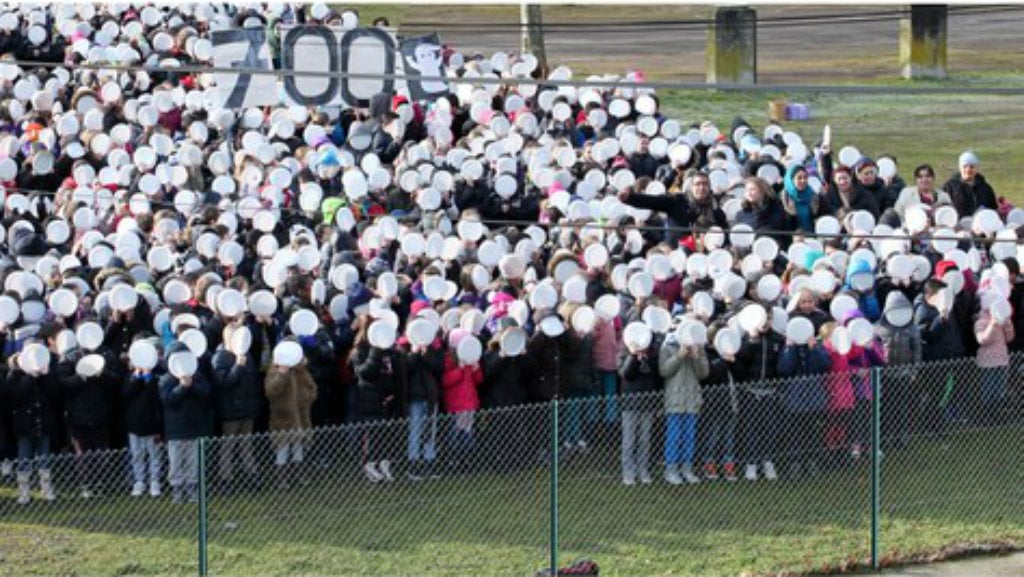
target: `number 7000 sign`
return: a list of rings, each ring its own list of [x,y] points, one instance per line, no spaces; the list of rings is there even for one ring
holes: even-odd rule
[[[392,75],[401,74],[401,58],[396,57],[397,43],[393,34],[383,28],[358,28],[347,30],[316,25],[281,27],[280,70],[300,72],[342,72],[339,76],[283,74],[283,94],[279,89],[275,74],[253,74],[252,71],[275,71],[265,28],[248,28],[211,32],[215,68],[239,68],[239,73],[216,73],[215,79],[225,108],[242,108],[286,103],[307,106],[366,106],[371,96],[379,92],[392,93],[396,87]],[[344,73],[385,75],[381,78],[347,77]]]

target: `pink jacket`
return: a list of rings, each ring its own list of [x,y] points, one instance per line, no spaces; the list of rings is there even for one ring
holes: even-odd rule
[[[976,354],[976,365],[983,368],[1006,367],[1009,363],[1008,343],[1014,339],[1015,335],[1012,321],[1007,321],[1001,327],[997,326],[986,336],[991,316],[987,310],[983,310],[973,326],[979,343],[979,348]]]
[[[836,412],[852,410],[855,406],[856,401],[851,376],[848,355],[841,355],[833,348],[831,342],[827,341],[823,343],[831,360],[831,368],[825,376],[828,395],[827,411]]]
[[[617,371],[617,359],[620,346],[620,322],[617,318],[611,321],[598,319],[593,332],[593,364],[596,369],[602,371]]]
[[[445,368],[443,378],[443,395],[445,407],[448,413],[457,413],[474,411],[480,409],[480,403],[477,391],[477,387],[483,382],[484,376],[479,364],[466,366],[461,364],[451,355],[446,355],[445,360]]]

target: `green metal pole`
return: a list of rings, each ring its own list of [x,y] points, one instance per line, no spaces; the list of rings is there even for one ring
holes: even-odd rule
[[[880,496],[881,441],[880,426],[880,412],[882,388],[880,367],[875,367],[872,372],[872,411],[871,416],[872,420],[871,435],[872,440],[871,467],[871,565],[874,571],[879,569]]]
[[[558,566],[559,532],[559,514],[558,491],[559,463],[559,399],[557,393],[553,400],[551,417],[552,423],[551,452],[550,495],[550,564],[552,577],[557,575]]]
[[[208,573],[208,553],[207,549],[208,529],[207,489],[206,484],[207,475],[206,466],[206,438],[199,438],[198,450],[198,466],[199,472],[198,489],[198,577],[206,577]]]

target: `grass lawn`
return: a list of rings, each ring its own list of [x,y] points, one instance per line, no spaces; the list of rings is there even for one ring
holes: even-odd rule
[[[518,473],[448,476],[439,481],[370,486],[360,479],[352,462],[306,487],[239,496],[210,498],[210,574],[329,574],[526,575],[544,566],[548,557],[548,470],[531,467]],[[869,475],[866,463],[811,480],[728,484],[722,481],[691,487],[671,487],[659,481],[650,486],[623,487],[619,481],[615,444],[610,442],[562,466],[560,478],[560,554],[563,565],[583,556],[596,560],[606,575],[727,575],[817,571],[865,564],[869,554]],[[963,433],[945,439],[918,439],[910,450],[885,456],[882,549],[887,563],[927,554],[951,545],[1002,543],[1024,547],[1024,475],[1020,425]],[[190,574],[196,572],[195,505],[173,506],[165,499],[110,497],[86,503],[68,496],[49,506],[14,507],[7,487],[0,508],[0,574]]]

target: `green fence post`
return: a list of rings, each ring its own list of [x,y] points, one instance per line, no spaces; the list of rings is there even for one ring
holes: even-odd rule
[[[198,577],[206,577],[208,573],[208,554],[207,550],[208,526],[207,492],[206,481],[207,477],[206,464],[206,437],[201,437],[198,444],[198,517]]]
[[[881,367],[875,367],[872,372],[872,386],[871,437],[872,441],[871,464],[871,565],[873,570],[879,570],[880,495],[881,442],[880,419],[880,411],[882,387],[881,380]]]
[[[559,398],[557,393],[552,402],[551,422],[552,421],[550,488],[550,541],[549,545],[551,576],[557,575],[558,568],[559,524],[558,482],[559,472]]]

